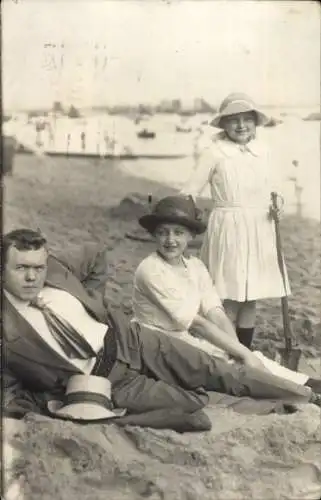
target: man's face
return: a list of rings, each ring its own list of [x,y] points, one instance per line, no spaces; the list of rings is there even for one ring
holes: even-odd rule
[[[19,250],[12,246],[8,251],[4,274],[4,289],[20,300],[28,302],[35,298],[42,289],[45,281],[47,269],[47,250],[43,247],[36,250]]]

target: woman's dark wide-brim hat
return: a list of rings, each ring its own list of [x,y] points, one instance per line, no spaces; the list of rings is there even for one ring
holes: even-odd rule
[[[232,93],[227,96],[222,102],[220,106],[219,111],[214,117],[210,124],[212,127],[222,128],[221,120],[225,117],[251,111],[255,113],[257,118],[257,125],[260,126],[266,125],[271,119],[260,110],[258,108],[250,97],[245,94],[241,93]]]
[[[139,220],[140,225],[150,233],[153,233],[159,224],[166,223],[178,224],[187,228],[192,232],[196,234],[202,234],[206,229],[206,223],[202,220],[201,211],[196,206],[192,197],[190,196],[170,196],[162,199],[156,204],[153,210],[150,214],[143,215]]]

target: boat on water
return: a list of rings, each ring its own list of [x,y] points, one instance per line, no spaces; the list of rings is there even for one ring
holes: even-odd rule
[[[131,160],[142,159],[179,159],[187,157],[187,154],[175,154],[147,153],[135,152],[125,147],[123,151],[110,152],[102,154],[95,152],[75,150],[65,151],[67,150],[46,150],[38,151],[25,145],[17,143],[15,151],[16,154],[21,154],[30,155],[34,154],[52,157],[84,158],[99,159]]]
[[[149,130],[145,128],[138,132],[137,133],[137,137],[143,139],[154,139],[156,136],[155,132]]]

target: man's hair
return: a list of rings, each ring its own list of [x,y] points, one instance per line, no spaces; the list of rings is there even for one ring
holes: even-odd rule
[[[29,250],[37,250],[47,245],[47,241],[42,234],[38,231],[31,230],[31,229],[22,228],[11,231],[4,236],[2,242],[2,261],[5,265],[7,259],[9,248],[14,247],[18,250],[26,251]]]

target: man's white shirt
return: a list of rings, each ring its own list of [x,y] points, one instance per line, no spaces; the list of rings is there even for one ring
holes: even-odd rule
[[[63,290],[45,286],[38,296],[43,299],[44,303],[65,320],[69,322],[89,343],[96,353],[103,347],[103,340],[108,328],[107,325],[99,322],[90,316],[80,301],[69,293]],[[39,309],[30,306],[28,302],[22,301],[5,291],[7,298],[18,311],[50,347],[54,349],[58,354],[66,359],[73,364],[84,373],[90,374],[97,358],[90,358],[86,360],[74,358],[70,359],[66,354],[52,335],[48,327],[44,316]]]

